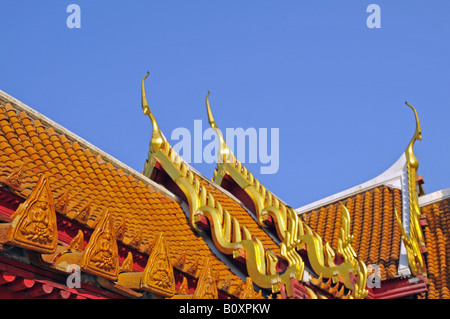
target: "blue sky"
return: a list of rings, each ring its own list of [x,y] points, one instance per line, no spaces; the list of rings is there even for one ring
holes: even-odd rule
[[[179,127],[193,129],[194,120],[202,120],[206,129],[205,94],[211,90],[210,102],[217,124],[222,128],[279,128],[279,171],[274,175],[260,175],[258,163],[246,165],[265,186],[293,207],[301,206],[369,180],[390,167],[400,156],[411,139],[415,127],[413,112],[403,104],[406,100],[417,108],[423,131],[423,140],[416,143],[415,151],[420,163],[419,172],[425,179],[425,189],[430,192],[450,187],[450,36],[449,1],[228,1],[18,1],[2,0],[0,4],[0,88],[138,171],[142,171],[151,134],[150,121],[143,115],[140,104],[140,81],[147,71],[151,73],[146,82],[147,96],[152,110],[166,136]],[[68,5],[74,3],[81,7],[81,29],[69,29],[66,24]],[[381,29],[367,28],[367,6],[373,3],[381,7]],[[194,167],[209,178],[213,175],[215,164],[192,163]]]

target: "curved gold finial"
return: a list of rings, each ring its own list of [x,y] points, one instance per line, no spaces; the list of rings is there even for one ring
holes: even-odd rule
[[[210,110],[209,98],[210,92],[209,90],[206,96],[206,102],[207,110],[208,120],[210,125],[213,129],[216,128],[217,128],[217,126],[212,115],[211,108]]]
[[[407,255],[411,271],[415,275],[422,273],[424,269],[423,260],[421,253],[421,248],[425,245],[423,233],[419,221],[421,213],[418,198],[417,192],[416,177],[419,164],[418,160],[414,154],[413,147],[416,140],[422,140],[420,122],[415,108],[406,102],[404,103],[413,110],[415,116],[416,124],[415,132],[405,152],[407,163],[408,190],[409,206],[409,225],[410,223],[409,235],[402,229],[401,222],[397,215],[397,220],[400,224],[402,232],[403,241],[407,249]]]
[[[155,152],[163,146],[165,142],[165,139],[152,113],[149,107],[146,96],[144,83],[145,79],[149,76],[149,72],[147,72],[147,74],[143,77],[141,86],[142,104],[142,108],[144,112],[145,115],[148,115],[152,123],[153,133],[152,132],[151,145],[151,149],[154,153]]]
[[[410,107],[413,111],[415,115],[416,123],[416,130],[414,136],[416,139],[421,140],[422,138],[421,133],[422,133],[420,124],[417,112],[415,108],[407,102],[405,102],[406,105]]]
[[[416,140],[422,141],[422,133],[420,124],[417,112],[415,108],[407,102],[404,103],[413,110],[415,117],[416,123],[416,127],[415,132],[406,150],[406,155],[408,162],[409,165],[413,167],[417,170],[419,165],[418,161],[416,157],[413,152],[413,147]]]
[[[215,131],[219,139],[219,160],[223,162],[227,162],[229,161],[229,157],[232,156],[231,151],[227,145],[220,130],[217,126],[212,115],[211,108],[210,109],[209,98],[210,92],[209,90],[206,96],[206,105],[207,109],[208,119],[210,125]]]

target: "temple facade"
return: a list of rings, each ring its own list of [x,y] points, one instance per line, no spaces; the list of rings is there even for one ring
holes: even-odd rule
[[[142,172],[136,171],[6,93],[0,91],[0,298],[101,299],[387,299],[401,298],[449,299],[450,231],[450,188],[426,195],[423,178],[418,173],[419,162],[413,151],[415,142],[421,139],[420,121],[415,108],[407,103],[414,115],[417,129],[399,160],[383,173],[367,182],[295,210],[260,183],[235,156],[227,145],[216,122],[207,95],[206,106],[209,123],[219,138],[219,157],[211,179],[206,178],[179,156],[159,128],[157,119],[147,103],[144,84],[147,74],[142,80],[142,109],[153,129],[148,155]]]

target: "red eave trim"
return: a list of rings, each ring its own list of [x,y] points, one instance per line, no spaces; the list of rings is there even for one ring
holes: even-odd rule
[[[65,283],[66,277],[58,274],[35,267],[35,266],[26,264],[0,256],[0,299],[7,299],[11,298],[18,299],[44,298],[55,299],[121,299],[125,297],[116,293],[82,282],[80,288],[69,288]]]
[[[25,200],[24,199],[1,188],[1,183],[0,186],[0,220],[9,221],[9,217],[15,212],[20,203],[21,203]]]
[[[84,235],[84,247],[87,243],[93,230],[93,229],[73,219],[70,219],[64,215],[57,212],[57,219],[58,241],[66,245],[70,243],[77,234],[79,230],[82,230]],[[10,192],[6,189],[0,187],[0,221],[11,222],[10,217],[16,210],[20,204],[26,200]],[[120,241],[118,241],[119,251],[119,261],[122,262],[126,257],[129,251],[133,253],[133,271],[140,272],[145,268],[148,258],[147,254],[127,245]]]
[[[381,283],[381,288],[369,288],[369,293],[366,299],[395,299],[418,294],[422,292],[427,291],[427,284],[426,280],[423,275],[419,275],[414,278],[404,278],[392,281]],[[411,279],[415,279],[415,282],[411,282]]]

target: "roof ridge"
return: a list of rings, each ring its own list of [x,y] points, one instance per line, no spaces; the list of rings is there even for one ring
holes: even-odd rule
[[[439,190],[419,197],[419,203],[420,207],[423,207],[437,202],[440,201],[450,198],[450,187],[448,188]]]
[[[401,177],[406,166],[406,157],[404,152],[395,163],[382,173],[375,177],[367,181],[355,186],[329,196],[298,208],[296,210],[299,215],[333,203],[343,199],[357,194],[374,188],[383,185],[395,188],[401,189]]]

